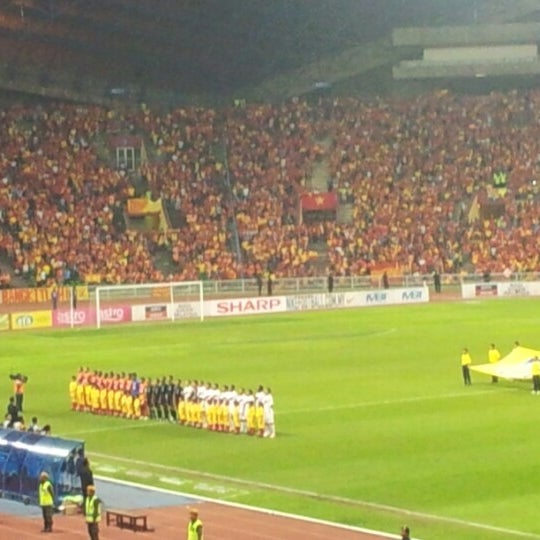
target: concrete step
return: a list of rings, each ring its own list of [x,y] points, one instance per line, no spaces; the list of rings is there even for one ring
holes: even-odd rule
[[[336,219],[337,222],[346,224],[348,223],[352,223],[353,219],[354,208],[353,204],[349,203],[340,203],[337,210]]]

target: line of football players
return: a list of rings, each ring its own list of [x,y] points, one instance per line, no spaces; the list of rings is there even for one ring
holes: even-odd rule
[[[221,432],[254,435],[271,438],[275,437],[274,404],[271,389],[259,386],[256,393],[249,389],[236,389],[234,385],[229,386],[195,380],[183,381],[172,376],[154,379],[148,378],[140,378],[134,373],[118,373],[80,368],[70,381],[69,390],[72,410],[76,411],[134,419],[151,419],[173,422],[192,427]]]

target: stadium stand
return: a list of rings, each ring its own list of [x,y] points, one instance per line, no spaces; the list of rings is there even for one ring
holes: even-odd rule
[[[0,248],[13,264],[13,273],[39,285],[77,281],[110,283],[200,279],[233,279],[270,271],[277,277],[313,275],[317,253],[310,248],[312,241],[326,242],[329,260],[335,275],[368,274],[382,268],[404,273],[480,271],[486,272],[538,270],[539,259],[535,238],[540,223],[531,208],[538,199],[539,164],[538,111],[540,92],[531,90],[475,96],[437,92],[406,100],[329,98],[313,105],[300,98],[278,105],[247,104],[220,110],[190,107],[157,113],[144,106],[136,110],[121,112],[95,107],[62,104],[3,108],[0,165]],[[128,199],[134,195],[134,183],[126,171],[109,165],[97,152],[98,138],[121,131],[138,132],[150,148],[140,171],[150,199],[163,201],[170,225],[168,230],[138,231],[125,229],[123,214]],[[319,221],[302,223],[299,198],[307,186],[315,162],[327,160],[330,172],[329,185],[336,189],[341,203],[352,204],[352,217],[343,223],[323,216]],[[171,275],[164,275],[153,262],[157,250],[165,251],[173,263]],[[505,186],[494,186],[493,177],[504,172]],[[327,149],[318,144],[322,136],[331,142]],[[8,286],[10,277],[2,276],[2,286]],[[240,248],[232,241],[237,234]]]

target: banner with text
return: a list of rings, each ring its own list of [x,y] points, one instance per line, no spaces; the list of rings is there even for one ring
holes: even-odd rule
[[[58,327],[85,326],[95,326],[97,323],[96,308],[84,308],[78,308],[73,310],[69,309],[58,309],[52,311],[52,322],[53,326]],[[120,305],[116,306],[111,306],[100,309],[101,324],[114,324],[118,323],[131,322],[131,306],[127,305]]]
[[[540,296],[540,282],[534,281],[529,282],[519,281],[512,281],[510,282],[500,282],[492,283],[488,282],[478,283],[462,283],[461,289],[462,291],[462,298],[466,299],[482,297],[517,297]]]
[[[12,330],[22,330],[52,327],[52,316],[50,310],[45,310],[39,311],[16,312],[11,314],[11,326]]]
[[[52,288],[25,288],[5,289],[0,291],[0,303],[5,304],[28,304],[52,302]],[[58,287],[58,303],[71,301],[72,287]],[[88,291],[88,287],[84,285],[80,285],[75,287],[77,299],[83,301],[88,300],[89,296]]]

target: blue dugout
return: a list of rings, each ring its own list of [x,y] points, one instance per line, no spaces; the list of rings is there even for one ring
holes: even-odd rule
[[[21,431],[8,429],[0,429],[0,496],[14,500],[18,500],[27,504],[38,504],[38,487],[40,473],[44,471],[48,473],[50,479],[55,489],[55,504],[59,506],[65,496],[80,494],[80,483],[77,473],[77,461],[84,450],[84,442],[59,438]]]

